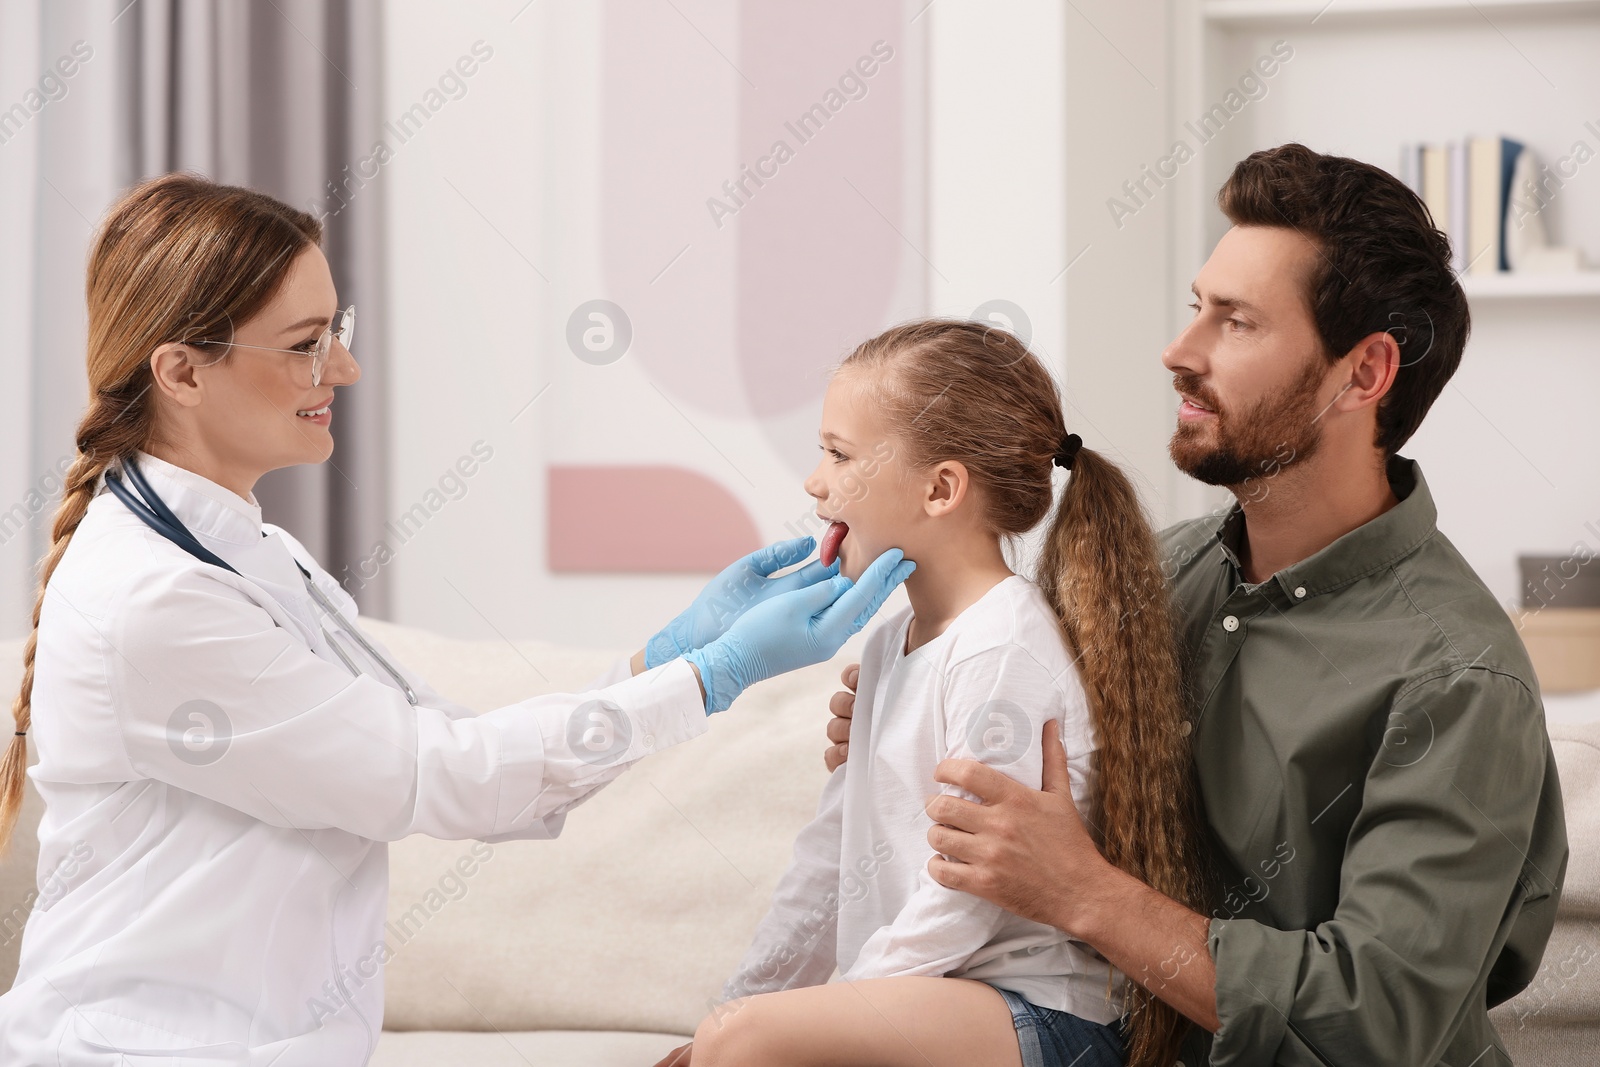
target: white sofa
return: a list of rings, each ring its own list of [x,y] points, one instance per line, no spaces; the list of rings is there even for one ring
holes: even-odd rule
[[[412,838],[391,845],[390,962],[387,969],[386,1028],[372,1062],[379,1067],[470,1063],[476,1067],[647,1067],[691,1033],[741,955],[789,855],[793,835],[810,816],[827,773],[822,762],[827,700],[859,637],[835,661],[753,687],[699,739],[648,758],[570,814],[561,839],[493,845]],[[1600,955],[1585,957],[1600,924],[1600,725],[1555,724],[1574,847],[1563,918],[1536,986],[1497,1014],[1497,1022],[1519,1062],[1555,1066],[1592,1062],[1600,1035]],[[453,641],[410,628],[374,623],[370,627],[403,660],[452,697],[472,707],[490,709],[530,694],[583,685],[610,661],[612,654],[543,644]],[[39,801],[32,788],[16,844],[0,869],[0,988],[12,980],[26,895],[34,884]],[[0,695],[14,691],[19,643],[0,643]]]

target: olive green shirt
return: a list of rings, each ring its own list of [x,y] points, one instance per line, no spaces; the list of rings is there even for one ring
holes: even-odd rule
[[[1394,456],[1387,472],[1399,505],[1254,587],[1242,581],[1237,554],[1244,521],[1240,508],[1177,525],[1162,533],[1192,688],[1194,758],[1221,881],[1209,928],[1220,1028],[1214,1036],[1196,1032],[1185,1048],[1185,1063],[1240,1064],[1490,1067],[1510,1063],[1486,1012],[1531,982],[1550,934],[1568,855],[1561,797],[1537,682],[1514,623],[1436,524],[1436,508],[1416,462]]]

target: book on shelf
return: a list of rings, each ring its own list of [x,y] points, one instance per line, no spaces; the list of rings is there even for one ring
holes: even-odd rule
[[[1449,154],[1443,145],[1423,145],[1420,154],[1420,168],[1421,188],[1417,189],[1429,211],[1435,227],[1449,234],[1450,206],[1450,183],[1448,170]]]
[[[1539,170],[1533,154],[1522,143],[1505,137],[1472,137],[1438,144],[1410,143],[1402,145],[1397,176],[1422,199],[1437,226],[1449,239],[1453,267],[1458,274],[1489,275],[1503,272],[1566,273],[1582,269],[1582,258],[1578,248],[1550,246],[1541,210],[1549,203],[1541,193]]]
[[[1503,138],[1476,137],[1468,142],[1468,205],[1467,254],[1470,274],[1490,274],[1506,269],[1504,258],[1504,215],[1511,162],[1523,146]]]
[[[1468,227],[1470,215],[1469,208],[1469,186],[1467,172],[1467,149],[1465,141],[1456,140],[1448,143],[1446,151],[1449,191],[1447,235],[1452,249],[1452,266],[1458,275],[1467,271],[1470,261]]]

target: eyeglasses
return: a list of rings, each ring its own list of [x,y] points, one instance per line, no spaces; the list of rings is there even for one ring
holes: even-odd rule
[[[355,307],[351,305],[335,315],[328,327],[317,339],[312,350],[301,347],[287,349],[233,342],[217,341],[187,342],[196,347],[212,346],[241,347],[269,351],[282,352],[309,357],[311,362],[313,387],[320,385],[321,378],[335,337],[348,351],[352,345],[355,320]]]

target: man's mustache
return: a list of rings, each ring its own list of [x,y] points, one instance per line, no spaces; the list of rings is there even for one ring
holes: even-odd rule
[[[1221,411],[1220,403],[1215,395],[1201,380],[1198,376],[1174,374],[1174,387],[1177,392],[1191,398],[1210,411],[1220,415]]]

